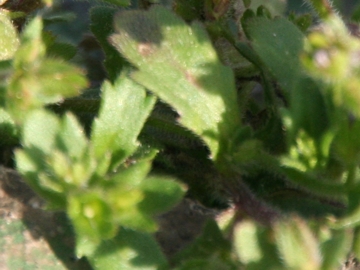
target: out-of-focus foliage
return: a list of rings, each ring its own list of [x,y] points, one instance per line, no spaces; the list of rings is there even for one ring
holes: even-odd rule
[[[31,188],[46,200],[48,209],[64,211],[73,225],[77,257],[85,256],[93,269],[269,269],[327,270],[339,269],[349,254],[360,258],[359,232],[360,220],[360,93],[360,73],[359,8],[350,12],[347,1],[308,0],[300,6],[297,1],[264,0],[136,1],[108,0],[85,3],[68,3],[7,0],[0,5],[0,149],[10,149],[18,170]],[[216,219],[208,221],[197,239],[170,259],[166,257],[153,234],[158,228],[156,217],[176,205],[185,196],[219,213]],[[76,10],[77,5],[83,5],[84,10]],[[66,10],[67,3],[74,8]]]

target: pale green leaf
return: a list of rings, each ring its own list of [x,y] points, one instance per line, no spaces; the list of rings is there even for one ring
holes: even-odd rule
[[[87,146],[87,140],[83,129],[78,122],[74,115],[69,113],[65,115],[65,116],[62,122],[62,126],[61,131],[59,135],[59,141],[58,143],[61,149],[69,156],[75,159],[81,158]]]
[[[43,58],[46,52],[46,48],[43,42],[42,37],[43,23],[41,17],[35,17],[27,24],[21,36],[21,44],[15,55],[14,61],[14,65],[16,69],[27,68],[37,64],[39,60]]]
[[[19,41],[15,27],[12,24],[10,19],[4,11],[0,10],[0,61],[10,59],[13,57],[19,45]]]
[[[49,176],[43,172],[47,169],[47,165],[45,162],[45,155],[37,148],[32,147],[26,149],[26,151],[18,149],[15,153],[16,165],[17,169],[22,175],[26,181],[34,191],[47,200],[49,208],[63,209],[66,204],[65,194],[57,191],[62,187],[52,179],[51,180],[52,175]],[[52,182],[53,187],[57,185],[56,190],[49,188],[44,181]]]
[[[190,26],[167,10],[160,7],[156,7],[148,11],[127,11],[118,14],[115,19],[115,28],[116,34],[111,37],[112,44],[133,64],[139,69],[132,77],[173,107],[180,115],[179,122],[185,126],[203,139],[210,148],[213,158],[217,158],[219,152],[226,150],[221,148],[225,146],[240,122],[240,115],[237,105],[234,78],[231,69],[221,64],[206,32],[200,24],[196,23]]]
[[[147,94],[143,87],[142,87],[126,77],[120,77],[113,86],[109,82],[105,82],[102,87],[102,98],[103,102],[100,111],[99,116],[95,121],[91,140],[93,144],[96,158],[101,159],[107,152],[113,152],[114,163],[118,163],[122,161],[127,157],[133,153],[138,145],[137,138],[143,126],[145,121],[153,107],[155,102],[155,98]]]
[[[113,215],[111,207],[107,203],[98,193],[89,191],[89,192],[81,194],[76,194],[69,196],[67,201],[68,203],[67,212],[73,223],[76,233],[81,239],[85,237],[95,242],[99,242],[103,239],[108,239],[115,236],[117,229],[112,219]],[[78,255],[84,255],[83,253]]]
[[[354,237],[353,233],[351,231],[341,230],[336,230],[338,231],[333,230],[332,233],[331,238],[322,244],[322,256],[323,260],[322,265],[322,270],[329,270],[336,269],[339,265],[340,260],[344,262]]]
[[[234,233],[234,246],[237,254],[242,262],[246,264],[257,262],[261,260],[263,255],[260,244],[258,238],[258,230],[256,224],[250,221],[240,222],[235,228]]]
[[[318,270],[321,264],[321,255],[317,241],[305,221],[293,216],[286,220],[278,221],[274,227],[276,244],[281,257],[284,263],[289,269],[308,270]]]
[[[42,151],[44,153],[50,154],[55,146],[55,141],[56,135],[60,128],[60,122],[58,118],[54,115],[50,113],[43,110],[37,110],[28,115],[27,119],[24,124],[23,131],[23,138],[22,142],[24,146],[28,148],[32,147]]]

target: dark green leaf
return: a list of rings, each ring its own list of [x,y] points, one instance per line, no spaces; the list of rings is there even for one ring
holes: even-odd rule
[[[320,91],[320,87],[313,79],[309,78],[303,78],[291,89],[290,100],[290,110],[292,114],[293,128],[292,132],[296,133],[298,129],[302,128],[313,138],[319,140],[323,136],[325,132],[329,127],[329,115],[327,106],[326,106],[324,97]]]
[[[131,0],[104,0],[102,1],[107,2],[113,5],[124,7],[129,6],[131,4]]]
[[[0,107],[0,146],[11,145],[15,145],[18,141],[18,131],[13,120],[9,114],[4,110]]]
[[[71,59],[76,55],[77,51],[76,47],[70,44],[66,43],[55,42],[50,46],[47,49],[47,55],[50,57],[55,57],[60,58],[67,61]]]
[[[92,31],[101,45],[105,53],[105,57],[104,64],[106,68],[110,81],[114,82],[120,73],[126,61],[121,57],[119,53],[114,47],[109,44],[108,39],[109,35],[113,33],[113,18],[118,9],[111,7],[96,6],[90,10],[91,25],[90,26]]]
[[[338,158],[348,166],[355,163],[357,164],[360,159],[360,136],[359,138],[360,130],[360,121],[356,119],[353,123],[349,124],[348,121],[344,121],[341,126],[334,140],[334,146],[335,152]]]
[[[339,197],[343,196],[346,192],[346,189],[343,184],[337,184],[327,183],[325,180],[316,178],[296,169],[288,167],[281,167],[282,171],[289,177],[289,179],[303,187],[316,193],[320,195]]]
[[[282,18],[276,18],[272,20],[262,17],[258,17],[256,18],[248,19],[244,26],[252,42],[253,47],[256,52],[272,75],[277,79],[283,89],[287,91],[290,91],[300,75],[301,69],[301,64],[299,58],[300,53],[303,48],[303,41],[305,37],[297,27],[286,19]]]
[[[204,11],[204,2],[206,1],[190,0],[176,0],[174,4],[174,9],[175,13],[176,13],[186,21],[189,21],[200,20],[203,15]]]
[[[209,220],[206,224],[201,235],[187,248],[176,255],[175,260],[176,262],[185,261],[188,259],[191,261],[196,259],[199,260],[214,260],[218,263],[226,265],[226,264],[231,265],[230,254],[230,242],[225,239],[222,234],[218,226],[215,221]],[[211,267],[211,264],[206,263],[207,267]],[[215,269],[213,268],[205,268],[208,269]],[[227,269],[234,269],[232,268],[224,268]]]
[[[260,5],[257,9],[257,16],[264,17],[270,19],[272,18],[271,12],[263,5]]]

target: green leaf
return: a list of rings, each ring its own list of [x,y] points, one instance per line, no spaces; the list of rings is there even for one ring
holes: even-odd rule
[[[236,100],[236,94],[233,74],[230,68],[223,66],[219,60],[208,36],[200,24],[195,23],[190,26],[167,10],[160,7],[155,7],[148,11],[128,11],[120,13],[115,17],[115,35],[111,36],[111,42],[129,61],[137,67],[138,71],[132,74],[133,78],[173,107],[180,115],[179,122],[202,138],[209,147],[212,153],[212,158],[216,159],[221,151],[224,151],[229,139],[240,124],[240,114]]]
[[[296,217],[293,217],[286,220],[282,220],[277,222],[274,228],[275,235],[274,235],[277,247],[284,264],[290,269],[309,270],[318,270],[321,264],[321,256],[317,241],[309,228],[304,221]]]
[[[260,6],[265,4],[266,8],[268,9],[270,13],[275,15],[277,16],[281,15],[280,16],[285,12],[287,3],[282,0],[263,1],[261,0],[252,0],[251,3],[250,8],[254,10],[255,10]]]
[[[87,139],[86,139],[83,128],[79,124],[74,115],[67,113],[63,119],[62,122],[61,132],[58,136],[58,147],[65,153],[74,160],[79,159],[83,156],[85,150],[88,145]]]
[[[263,5],[260,5],[257,9],[256,14],[257,12],[257,16],[261,17],[265,17],[266,18],[271,19],[272,17],[271,13],[268,8]]]
[[[304,78],[298,81],[300,82],[291,89],[290,98],[290,110],[292,117],[292,126],[294,134],[295,135],[298,129],[302,128],[313,138],[319,140],[324,135],[325,131],[329,128],[330,124],[329,114],[328,109],[325,103],[325,99],[320,91],[320,87],[313,79],[309,78]]]
[[[126,270],[155,270],[166,265],[166,260],[154,238],[149,234],[136,231],[123,227],[122,227],[117,235],[114,239],[106,240],[101,243],[93,254],[88,257],[95,270],[104,270],[102,269],[113,270],[119,269]]]
[[[7,15],[2,9],[0,12],[0,61],[11,59],[14,55],[19,45],[19,41],[15,27],[12,24],[10,19]]]
[[[144,213],[140,208],[145,195],[142,189],[143,182],[147,180],[146,177],[151,168],[151,163],[148,159],[143,161],[139,161],[127,168],[125,167],[120,168],[116,174],[114,175],[107,181],[106,192],[107,201],[111,204],[116,219],[121,225],[132,228],[139,229],[145,231],[153,231],[156,229],[156,225],[154,221],[148,213]]]
[[[101,45],[104,51],[105,55],[104,65],[106,68],[110,81],[113,82],[115,81],[123,67],[126,62],[116,50],[113,46],[109,45],[108,36],[114,32],[113,27],[113,18],[118,9],[111,7],[98,6],[93,8],[92,8],[90,12],[91,24],[90,26],[92,31]]]
[[[171,179],[159,177],[148,177],[142,182],[141,188],[144,193],[144,197],[143,201],[139,205],[139,209],[143,212],[149,215],[157,214],[171,209],[174,205],[180,201],[184,194],[184,190],[181,188],[180,184]]]
[[[23,176],[32,189],[45,199],[46,199],[48,204],[48,208],[59,209],[63,210],[66,205],[66,200],[62,185],[51,177],[54,176],[43,172],[48,168],[45,162],[45,155],[38,149],[33,147],[29,147],[25,150],[16,150],[15,155],[17,169]]]
[[[124,7],[126,7],[130,5],[131,4],[131,0],[102,0],[105,2],[109,3],[113,5]]]
[[[147,94],[143,87],[142,87],[126,77],[119,77],[113,86],[109,82],[105,82],[102,87],[103,94],[102,98],[103,102],[101,106],[99,116],[95,121],[92,132],[91,139],[94,147],[95,155],[98,160],[102,159],[104,155],[111,152],[113,156],[113,164],[118,164],[133,153],[136,149],[138,145],[137,138],[143,126],[145,121],[153,107],[155,102],[155,98]]]
[[[284,90],[290,91],[297,80],[301,71],[301,65],[299,55],[303,48],[303,41],[305,37],[297,27],[286,19],[282,18],[276,18],[272,20],[262,17],[247,19],[245,27],[247,32],[252,42],[252,45],[254,49],[272,75],[276,78]]]
[[[30,21],[27,25],[21,36],[21,45],[17,51],[15,55],[14,62],[15,69],[28,68],[38,64],[38,61],[44,57],[46,52],[46,48],[42,38],[43,23],[40,17],[36,17]]]
[[[115,236],[117,229],[113,221],[113,214],[111,208],[99,194],[90,191],[82,194],[74,194],[68,197],[68,202],[67,211],[74,225],[76,234],[81,238],[87,238],[91,241],[99,242],[103,239],[107,239]],[[77,254],[82,255],[86,254]]]
[[[43,38],[52,38],[43,34],[43,24],[40,17],[35,17],[26,27],[21,37],[21,45],[15,55],[13,63],[14,70],[7,89],[7,100],[6,104],[8,112],[12,115],[17,122],[22,122],[25,116],[24,112],[41,107],[45,104],[59,102],[64,98],[77,95],[81,90],[87,86],[87,79],[80,69],[70,64],[54,59],[46,59],[46,45]]]
[[[75,187],[83,187],[88,185],[88,181],[96,168],[96,164],[91,154],[87,150],[88,143],[79,124],[71,114],[67,114],[61,122],[54,114],[41,110],[31,112],[25,122],[23,128],[23,138],[22,142],[24,149],[16,151],[16,156],[17,166],[20,172],[27,178],[30,185],[42,196],[47,199],[55,207],[65,207],[64,197],[69,190],[72,192]]]
[[[128,167],[124,166],[118,169],[115,174],[111,176],[109,182],[119,187],[124,188],[128,190],[129,189],[138,187],[149,172],[151,168],[151,163],[148,161],[140,161]]]
[[[208,220],[203,229],[202,233],[189,247],[178,253],[174,259],[174,261],[179,263],[187,260],[192,261],[194,260],[209,261],[205,264],[208,266],[204,269],[233,269],[231,268],[212,268],[210,262],[214,262],[225,265],[231,262],[230,257],[230,248],[231,250],[230,242],[224,238],[218,226],[214,220]],[[185,268],[179,268],[182,269],[187,269]]]
[[[332,6],[332,4],[330,1],[316,0],[308,0],[307,2],[311,5],[312,5],[314,9],[319,15],[322,20],[324,20],[328,19],[332,17],[332,15],[335,15],[335,11]]]
[[[329,225],[331,228],[339,230],[340,229],[345,229],[359,226],[360,224],[360,207],[358,204],[357,207],[352,211],[345,216],[339,219],[330,221],[329,224]]]
[[[312,15],[307,13],[305,14],[299,15],[299,16],[289,17],[294,24],[304,33],[308,30],[313,23],[313,17],[311,16]]]
[[[360,161],[360,140],[359,136],[360,132],[360,121],[357,119],[350,124],[349,125],[348,121],[343,121],[337,134],[334,140],[334,146],[335,152],[338,158],[347,165],[356,164]]]
[[[66,43],[54,42],[54,43],[47,47],[47,56],[51,57],[55,57],[68,61],[70,60],[76,55],[77,51],[76,47],[70,44]]]
[[[9,145],[15,145],[18,141],[18,130],[13,120],[9,114],[4,110],[0,107],[0,146]]]
[[[42,62],[41,67],[37,70],[37,78],[39,81],[39,85],[33,86],[37,88],[37,87],[42,90],[39,94],[39,99],[43,100],[43,102],[47,103],[60,101],[62,98],[67,97],[75,96],[83,89],[87,86],[87,81],[82,71],[78,68],[69,64],[56,60],[51,59],[47,59]]]
[[[23,134],[22,143],[24,147],[29,148],[33,147],[41,151],[45,154],[51,154],[55,146],[55,142],[56,136],[60,129],[60,121],[56,116],[51,113],[47,112],[43,110],[38,110],[33,112],[28,115],[23,127]]]
[[[174,12],[177,14],[186,21],[189,21],[200,20],[203,15],[204,9],[204,2],[206,1],[188,0],[176,0],[174,4]]]
[[[245,8],[249,8],[251,4],[251,0],[243,0],[243,1]]]
[[[237,223],[234,229],[233,242],[235,251],[241,262],[245,265],[247,270],[268,269],[284,269],[281,265],[281,260],[278,256],[278,252],[275,245],[273,243],[272,237],[273,233],[270,229],[262,226],[257,225],[255,222],[249,220],[245,220]]]
[[[234,246],[238,256],[243,263],[248,264],[252,262],[257,262],[261,260],[263,255],[258,238],[258,229],[255,223],[249,221],[240,222],[236,227],[234,231]]]
[[[332,183],[322,180],[320,180],[313,176],[304,172],[298,170],[294,168],[286,167],[282,167],[281,170],[287,175],[289,179],[297,184],[302,187],[312,191],[317,194],[336,197],[340,197],[346,194],[346,189],[343,184]]]
[[[0,61],[0,106],[3,107],[5,106],[6,90],[6,89],[8,86],[8,81],[13,71],[13,67],[12,62],[11,60],[7,60],[5,61]]]
[[[29,110],[38,108],[45,104],[53,103],[61,101],[63,98],[77,95],[82,90],[87,86],[87,80],[81,70],[74,66],[54,59],[47,59],[43,60],[37,59],[33,61],[38,61],[38,65],[34,66],[28,66],[29,69],[25,71],[21,68],[16,71],[11,79],[7,93],[7,109],[16,120],[21,121],[25,116],[23,112]]]
[[[353,239],[353,233],[349,231],[341,230],[337,231],[332,231],[331,238],[324,242],[321,247],[323,260],[322,265],[322,270],[330,270],[335,269],[339,266],[339,262],[344,260],[348,254],[349,248]]]

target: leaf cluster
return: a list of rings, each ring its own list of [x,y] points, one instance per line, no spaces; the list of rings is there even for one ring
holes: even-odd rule
[[[57,3],[46,1],[19,7],[10,0],[0,6],[0,127],[1,147],[11,148],[16,166],[31,188],[46,200],[48,209],[65,211],[74,228],[76,243],[76,257],[86,256],[93,269],[338,269],[349,253],[360,257],[359,235],[360,215],[360,149],[359,40],[328,0],[307,0],[314,13],[286,12],[284,1],[228,1],[209,0],[199,1],[135,1],[109,0],[102,3],[92,3],[88,18],[90,31],[77,43],[64,35],[61,27],[73,19],[72,14],[57,11]],[[167,259],[152,234],[157,230],[156,216],[170,209],[184,197],[222,213],[208,221],[199,237],[185,249]]]

